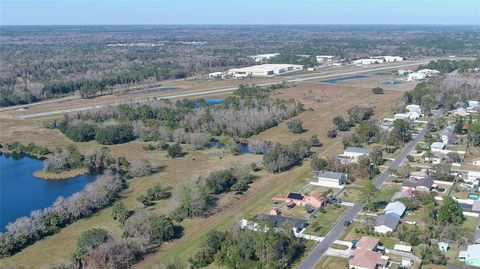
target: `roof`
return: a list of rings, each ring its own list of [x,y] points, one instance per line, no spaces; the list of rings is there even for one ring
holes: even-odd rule
[[[473,245],[469,245],[466,251],[460,251],[459,257],[463,257],[466,259],[480,259],[480,244],[475,244]]]
[[[388,204],[387,205],[383,211],[386,214],[390,213],[398,215],[400,217],[402,216],[406,209],[406,207],[403,203],[396,201],[397,202],[392,202]]]
[[[475,232],[475,242],[480,241],[480,228],[477,228]]]
[[[276,215],[272,215],[262,214],[262,217],[273,223],[276,227],[280,226],[284,224],[291,225],[291,226],[299,229],[303,229],[305,226],[307,222],[306,220],[295,218],[282,216]]]
[[[369,154],[370,152],[370,150],[364,148],[358,147],[347,147],[345,150],[345,152],[351,152],[356,153]]]
[[[420,179],[415,181],[411,181],[403,182],[402,185],[404,187],[415,188],[421,186],[431,189],[434,183],[433,179],[429,178],[422,178]]]
[[[302,194],[298,193],[294,193],[290,192],[289,194],[288,192],[287,199],[302,200],[303,200],[304,196]]]
[[[320,171],[317,173],[317,177],[327,178],[339,180],[344,179],[346,176],[346,174],[337,172],[327,171]]]
[[[373,250],[379,243],[379,239],[374,237],[367,236],[363,236],[357,243],[356,245],[357,249],[362,248],[370,250]]]
[[[400,218],[398,215],[390,213],[382,215],[381,215],[376,218],[375,222],[375,226],[386,226],[392,229],[395,229],[399,223],[400,219]]]
[[[433,142],[430,147],[430,148],[435,149],[443,149],[445,146],[445,144],[441,142]]]
[[[472,207],[472,211],[479,212],[480,212],[480,200],[475,200],[473,203]]]
[[[413,192],[410,190],[403,190],[394,194],[392,198],[392,201],[394,201],[407,198],[412,198],[413,196]]]
[[[350,259],[349,264],[351,266],[373,269],[377,268],[377,264],[381,262],[381,257],[383,256],[379,253],[366,249],[356,249],[353,254],[353,258]]]
[[[412,246],[397,244],[394,245],[394,250],[396,250],[406,252],[411,252],[412,250]]]

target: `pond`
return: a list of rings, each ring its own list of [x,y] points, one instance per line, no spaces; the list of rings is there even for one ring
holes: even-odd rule
[[[359,79],[366,78],[369,76],[357,75],[356,76],[352,76],[340,78],[325,80],[319,81],[321,82],[335,84],[338,82],[345,81],[343,80],[348,80]]]
[[[204,99],[195,102],[194,105],[196,107],[200,107],[203,101],[206,105],[215,105],[220,104],[224,102],[224,99],[222,98],[202,98]]]
[[[20,158],[16,158],[4,155],[0,155],[0,232],[4,232],[7,224],[22,216],[29,216],[31,211],[45,208],[51,206],[56,199],[60,196],[68,196],[83,189],[85,185],[95,180],[95,176],[91,175],[82,175],[66,180],[45,180],[34,177],[33,173],[38,170],[42,169],[42,161],[27,157]]]

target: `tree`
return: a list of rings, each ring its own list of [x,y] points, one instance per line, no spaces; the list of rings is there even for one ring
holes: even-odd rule
[[[384,92],[383,88],[379,87],[376,87],[372,89],[372,92],[375,94],[383,94]]]
[[[319,171],[324,170],[327,165],[327,161],[324,159],[320,158],[316,156],[312,158],[311,163],[311,168],[316,171]]]
[[[373,164],[374,163],[376,165],[381,165],[384,163],[383,152],[382,148],[377,146],[378,147],[374,147],[370,154],[370,158]]]
[[[174,143],[176,144],[170,145],[167,149],[167,153],[170,158],[176,158],[184,156],[185,154],[182,149],[179,143]]]
[[[83,142],[90,141],[94,139],[95,139],[96,131],[96,125],[92,124],[87,124],[83,123],[81,124],[73,125],[66,128],[65,132],[64,132],[67,137],[76,142]]]
[[[85,268],[94,268],[123,269],[130,268],[135,262],[136,256],[139,256],[139,253],[131,249],[126,243],[113,240],[109,240],[100,244],[95,248],[89,249],[85,255],[83,259],[83,264],[86,264]]]
[[[133,127],[129,125],[110,125],[103,127],[98,127],[96,133],[95,138],[96,142],[100,144],[107,145],[117,144],[129,142],[135,138],[134,136]]]
[[[332,123],[334,124],[339,131],[346,131],[350,130],[351,126],[344,118],[340,116],[337,116],[332,119]]]
[[[327,137],[331,138],[335,138],[337,135],[337,130],[334,128],[332,128],[328,130],[327,133]]]
[[[313,147],[321,147],[323,145],[320,141],[318,137],[318,135],[312,135],[310,139],[310,146]]]
[[[303,123],[301,119],[297,118],[295,118],[288,122],[287,121],[287,126],[291,132],[295,134],[299,134],[303,132],[304,131],[303,127]]]
[[[463,215],[463,211],[460,205],[453,198],[449,196],[445,196],[442,202],[442,204],[438,212],[438,220],[442,223],[449,223],[458,224],[458,225],[462,224],[465,219]]]
[[[366,186],[362,187],[360,195],[360,200],[364,203],[367,210],[374,211],[376,210],[377,202],[377,198],[376,198],[380,192],[375,186],[373,182],[371,181],[367,181]]]
[[[118,221],[121,225],[123,225],[130,215],[130,212],[126,207],[124,203],[120,201],[120,202],[115,203],[113,207],[112,208],[112,217],[113,219]]]
[[[394,121],[394,125],[391,134],[398,142],[403,143],[409,142],[411,139],[411,127],[409,123],[403,120],[398,119]]]
[[[106,230],[102,228],[92,228],[92,229],[82,232],[77,240],[75,254],[74,252],[73,256],[79,263],[83,259],[84,255],[88,252],[89,249],[98,247],[101,244],[111,239],[112,238]]]
[[[480,147],[480,124],[470,124],[469,128],[468,129],[468,136],[469,144],[476,147]]]
[[[173,238],[175,234],[174,225],[171,219],[165,216],[149,212],[142,210],[138,210],[130,217],[126,220],[124,227],[124,232],[126,236],[131,237],[138,239],[142,246],[147,247],[158,247],[162,242],[167,241]]]

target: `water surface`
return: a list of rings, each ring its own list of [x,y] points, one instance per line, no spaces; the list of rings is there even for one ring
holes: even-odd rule
[[[38,170],[42,169],[42,161],[26,157],[17,159],[0,154],[0,232],[4,231],[7,224],[22,216],[28,216],[31,211],[45,208],[51,206],[58,196],[68,196],[83,189],[85,185],[90,182],[94,181],[95,177],[91,175],[82,175],[66,180],[45,180],[34,177],[33,173]]]

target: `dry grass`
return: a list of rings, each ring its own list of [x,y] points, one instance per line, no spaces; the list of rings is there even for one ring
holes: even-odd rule
[[[221,210],[208,218],[197,218],[180,223],[185,229],[182,238],[165,244],[155,253],[146,257],[136,268],[150,268],[178,257],[185,260],[194,253],[208,231],[212,229],[227,229],[240,218],[268,211],[271,207],[271,198],[293,190],[297,190],[306,183],[303,179],[310,176],[311,168],[308,160],[302,165],[280,174],[271,174],[263,171],[257,174],[261,178],[253,183],[250,189],[243,195],[226,194],[220,197],[219,203]],[[300,114],[307,132],[297,135],[288,132],[285,123],[270,129],[250,139],[264,139],[277,142],[288,143],[301,137],[307,138],[316,133],[324,144],[318,151],[320,155],[326,156],[338,153],[342,150],[341,138],[333,139],[326,138],[326,131],[331,125],[331,120],[335,115],[346,114],[347,109],[355,105],[367,105],[375,107],[375,117],[380,118],[389,113],[391,104],[402,96],[402,92],[387,92],[382,95],[372,96],[371,85],[366,88],[348,85],[326,85],[319,83],[301,83],[297,87],[278,91],[275,97],[288,99],[295,98],[305,103],[307,108],[311,107],[315,110]],[[142,157],[148,157],[165,167],[159,174],[143,178],[136,178],[129,181],[129,188],[120,195],[130,210],[143,206],[135,199],[156,182],[161,181],[164,185],[171,186],[174,193],[195,176],[208,174],[209,172],[230,166],[234,162],[250,163],[254,162],[261,163],[261,156],[254,155],[224,156],[217,148],[201,151],[192,151],[187,148],[188,155],[177,159],[169,159],[161,151],[147,152],[142,147],[145,143],[136,141],[125,144],[110,146],[113,156],[126,156],[130,161]],[[67,260],[74,248],[76,239],[82,231],[95,227],[103,227],[120,239],[121,230],[117,223],[110,218],[111,209],[107,208],[98,212],[92,217],[78,221],[64,228],[56,235],[47,237],[8,259],[1,260],[0,264],[16,264],[29,268],[34,268],[44,264],[54,264]],[[51,148],[64,147],[72,142],[56,130],[43,129],[41,120],[14,120],[0,119],[1,129],[0,143],[10,143],[15,141],[32,142]],[[157,212],[168,213],[175,199],[157,202],[152,208]],[[101,146],[93,142],[77,143],[81,152],[85,152]],[[320,102],[312,101],[311,94],[321,94],[325,101]]]

